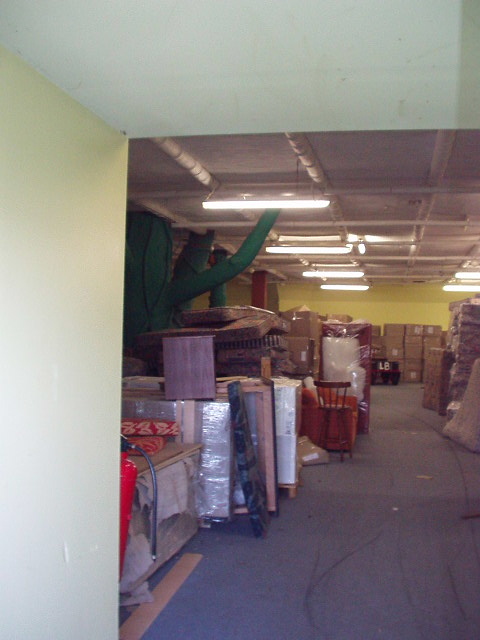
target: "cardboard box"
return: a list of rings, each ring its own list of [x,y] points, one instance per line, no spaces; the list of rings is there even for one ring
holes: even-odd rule
[[[349,323],[353,321],[353,317],[347,314],[327,314],[327,321],[337,321],[343,323]]]
[[[406,324],[405,327],[405,335],[412,336],[423,336],[423,325],[413,324]]]
[[[402,376],[402,380],[407,383],[417,383],[422,382],[422,371],[420,370],[414,369],[410,370],[408,369],[403,372]]]
[[[312,338],[304,337],[292,337],[288,334],[287,338],[288,346],[290,353],[290,359],[296,366],[296,374],[305,374],[307,375],[313,373],[315,362],[315,342]]]
[[[440,348],[443,346],[442,341],[442,336],[441,334],[438,335],[426,336],[424,335],[423,339],[424,355],[430,348]]]
[[[423,356],[423,335],[405,335],[404,340],[404,352],[406,360],[421,360]]]
[[[411,359],[421,360],[423,356],[423,345],[405,345],[404,352],[406,360],[413,360]]]
[[[403,346],[401,347],[390,347],[386,346],[385,348],[386,358],[389,360],[396,360],[403,359],[404,357],[404,350]]]
[[[401,336],[403,337],[405,333],[405,325],[403,324],[394,324],[386,323],[388,324],[384,324],[384,335],[387,336]]]
[[[425,408],[435,410],[440,415],[446,415],[448,401],[449,373],[452,355],[447,352],[445,348],[430,348],[425,354],[423,378],[424,390],[422,405]]]
[[[372,344],[371,351],[372,349],[372,358],[387,358],[387,353],[386,348],[384,345],[380,344]]]
[[[426,336],[441,336],[442,332],[442,328],[441,325],[423,325],[423,335]]]
[[[404,366],[404,374],[403,378],[404,382],[422,382],[423,362],[422,360],[417,358],[418,359],[405,359]]]
[[[383,337],[382,341],[384,345],[388,349],[395,348],[399,348],[403,349],[404,345],[404,340],[403,336],[399,335],[388,335]]]
[[[317,344],[319,341],[319,324],[318,313],[313,311],[307,310],[298,311],[294,310],[290,310],[280,313],[280,316],[290,322],[290,330],[287,337],[305,337],[314,339]]]
[[[381,336],[373,336],[371,346],[372,358],[386,358],[386,349]]]

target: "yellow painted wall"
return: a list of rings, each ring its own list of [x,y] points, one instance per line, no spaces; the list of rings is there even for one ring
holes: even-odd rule
[[[376,325],[388,323],[436,324],[447,330],[450,316],[449,307],[450,302],[468,297],[468,294],[444,292],[440,285],[426,285],[421,284],[397,286],[377,285],[365,292],[333,292],[321,290],[318,284],[305,283],[307,284],[282,284],[278,286],[279,300],[279,310],[283,311],[301,305],[305,305],[323,315],[332,313],[347,314],[356,319],[364,319]],[[227,286],[227,305],[247,305],[251,304],[250,287],[230,282]],[[194,308],[208,307],[208,294],[195,299]]]
[[[331,313],[347,314],[356,319],[364,319],[376,325],[389,323],[436,324],[447,330],[449,321],[449,302],[466,296],[444,292],[440,285],[425,285],[421,284],[400,286],[376,285],[365,292],[334,292],[321,290],[318,285],[309,284],[283,285],[279,287],[280,303],[280,310],[285,310],[289,308],[304,304],[323,315]]]

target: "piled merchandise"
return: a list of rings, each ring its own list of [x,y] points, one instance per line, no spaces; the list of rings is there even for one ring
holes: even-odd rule
[[[372,342],[371,346],[372,350],[372,358],[381,359],[386,359],[386,349],[384,344],[382,340],[381,331],[381,325],[372,325]]]
[[[164,371],[163,352],[163,338],[180,337],[213,336],[215,355],[215,371],[217,376],[261,376],[261,358],[270,358],[272,375],[281,375],[291,373],[296,370],[289,357],[288,344],[285,337],[291,327],[286,320],[269,311],[248,306],[237,306],[185,311],[181,314],[182,328],[173,328],[139,335],[136,340],[135,355],[149,362],[151,370],[162,376]]]
[[[448,402],[448,393],[450,369],[452,362],[452,356],[451,351],[444,348],[440,348],[431,347],[426,350],[424,360],[424,371],[423,375],[424,389],[422,403],[422,407],[436,411],[440,415],[446,415],[446,411]]]
[[[447,418],[451,420],[459,408],[464,395],[475,359],[480,358],[480,299],[471,299],[473,300],[450,304],[451,318],[449,331],[448,346],[452,354],[453,363],[450,370],[450,374],[448,394],[449,403],[447,409]]]
[[[307,306],[302,306],[280,313],[281,317],[289,323],[290,329],[286,338],[291,360],[295,366],[294,375],[309,376],[317,377],[320,366],[320,348],[319,350],[322,317],[316,312],[312,311]]]
[[[261,338],[246,340],[240,340],[232,342],[217,342],[215,352],[216,376],[240,375],[259,377],[262,358],[270,358],[272,375],[279,375],[296,372],[296,367],[290,356],[288,340],[284,335],[267,334]]]
[[[442,327],[438,325],[406,324],[384,324],[383,344],[385,348],[385,356],[388,360],[398,362],[403,382],[418,383],[424,379],[424,359],[429,349],[442,347]]]
[[[471,451],[478,453],[480,452],[480,397],[478,393],[478,389],[480,384],[480,358],[474,361],[469,379],[464,394],[463,399],[453,417],[449,418],[443,430],[443,434],[462,445]]]

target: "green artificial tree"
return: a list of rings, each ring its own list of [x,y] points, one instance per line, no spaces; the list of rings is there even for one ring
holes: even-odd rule
[[[124,345],[128,348],[133,346],[136,336],[142,333],[160,330],[179,325],[179,318],[181,311],[190,307],[193,299],[210,291],[210,306],[226,306],[225,284],[248,268],[257,255],[279,214],[279,210],[266,210],[259,219],[255,227],[246,238],[236,253],[230,257],[222,250],[212,250],[214,231],[209,231],[203,235],[191,232],[186,243],[176,261],[172,266],[173,244],[171,228],[167,222],[153,214],[132,212],[127,217],[124,304]]]

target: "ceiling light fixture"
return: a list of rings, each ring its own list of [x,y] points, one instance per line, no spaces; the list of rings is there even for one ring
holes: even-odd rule
[[[480,292],[480,285],[468,285],[452,284],[448,284],[443,286],[443,291],[458,292]]]
[[[284,254],[310,254],[315,255],[326,254],[346,254],[351,252],[351,247],[341,246],[315,246],[317,247],[309,246],[269,246],[265,248],[267,253]]]
[[[340,242],[341,240],[339,233],[335,235],[311,236],[293,235],[279,235],[277,240],[280,242],[291,242],[295,243],[304,242],[314,243],[331,242]]]
[[[326,290],[331,290],[354,291],[365,291],[369,289],[369,285],[359,285],[337,284],[322,284],[319,288]]]
[[[324,208],[331,204],[329,200],[322,199],[296,200],[240,200],[209,200],[203,201],[202,205],[204,209],[217,210],[224,210],[231,209],[235,210],[256,209],[313,209]]]
[[[366,252],[366,247],[364,243],[362,242],[361,241],[358,245],[358,250],[361,255],[364,255]]]
[[[480,280],[480,272],[478,271],[466,271],[464,272],[458,272],[455,274],[455,278],[460,279],[465,279]]]
[[[364,276],[364,271],[343,271],[323,270],[325,271],[317,270],[312,271],[307,271],[303,272],[303,276],[306,277],[332,278],[360,278]]]

